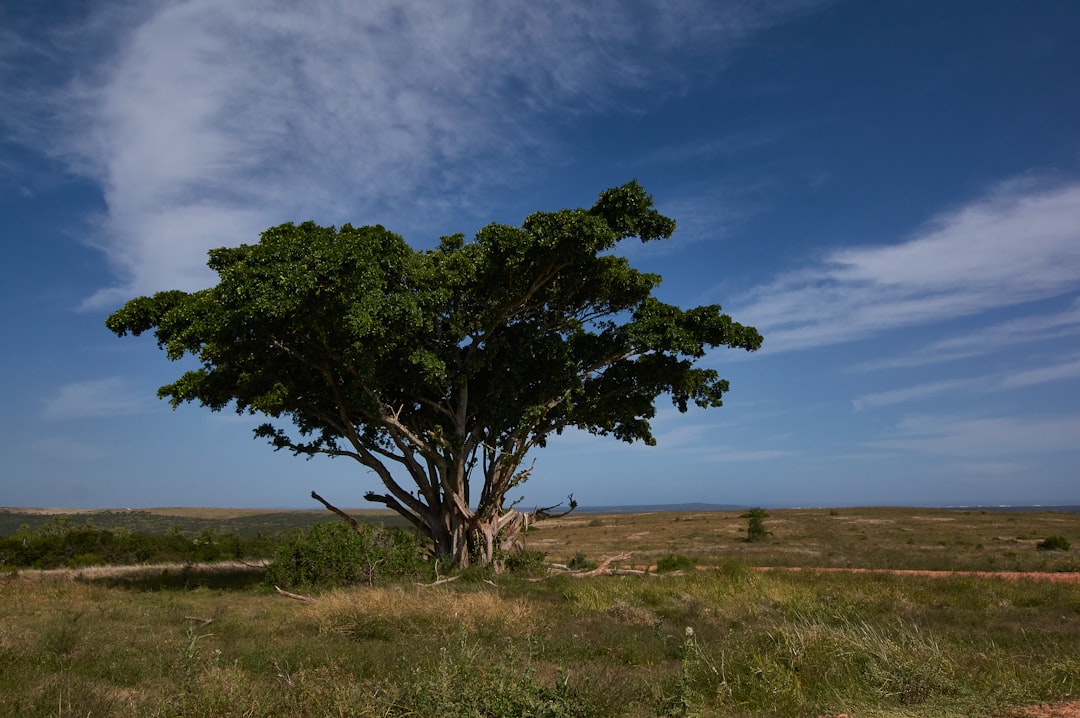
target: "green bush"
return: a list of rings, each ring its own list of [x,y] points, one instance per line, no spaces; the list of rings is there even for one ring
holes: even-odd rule
[[[657,571],[662,572],[685,571],[695,570],[697,565],[697,561],[689,556],[670,554],[657,560]]]
[[[594,562],[589,560],[585,554],[579,551],[575,555],[568,563],[567,567],[572,570],[590,570],[596,568],[597,564]]]
[[[747,542],[759,542],[767,540],[770,534],[765,527],[764,523],[764,519],[768,517],[768,513],[762,509],[754,507],[739,517],[748,520],[747,531]]]
[[[1064,537],[1059,535],[1052,535],[1041,541],[1036,546],[1038,550],[1068,551],[1071,546],[1070,542]]]
[[[307,533],[299,531],[281,546],[267,569],[266,582],[271,585],[293,587],[313,586],[330,587],[364,583],[370,585],[382,580],[417,576],[425,572],[421,543],[416,533],[394,528],[385,529],[363,524],[359,532],[343,522],[336,521],[313,525]]]
[[[525,549],[511,554],[506,558],[505,565],[508,572],[516,576],[535,577],[547,574],[546,553],[541,551]]]

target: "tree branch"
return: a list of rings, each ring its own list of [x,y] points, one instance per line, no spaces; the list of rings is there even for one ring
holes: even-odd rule
[[[340,509],[334,506],[327,501],[313,490],[310,496],[324,505],[324,507],[333,512],[352,526],[352,528],[358,532],[363,532],[363,527],[358,521]]]
[[[365,500],[376,503],[381,503],[405,518],[418,529],[425,533],[430,533],[431,527],[427,526],[422,518],[408,509],[396,500],[393,496],[382,494],[377,494],[373,492],[369,492],[365,494]]]

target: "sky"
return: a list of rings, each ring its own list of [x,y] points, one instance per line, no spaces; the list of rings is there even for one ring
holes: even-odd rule
[[[129,298],[169,289],[198,290],[216,281],[205,265],[207,249],[255,242],[263,229],[286,221],[387,226],[419,249],[494,221],[517,225],[532,211],[591,206],[600,191],[636,178],[680,227],[667,242],[623,246],[634,267],[663,275],[659,298],[686,307],[715,303],[766,337],[759,353],[716,349],[701,361],[732,382],[723,408],[680,413],[660,400],[653,448],[570,431],[536,452],[533,476],[521,489],[525,506],[554,504],[570,493],[584,506],[694,502],[770,506],[1080,504],[1080,41],[1080,3],[1069,1],[642,0],[273,2],[197,0],[50,2],[0,4],[0,328],[0,505],[81,508],[174,506],[315,507],[311,489],[341,506],[363,506],[363,492],[378,488],[374,474],[348,459],[298,459],[251,437],[257,419],[185,405],[174,411],[154,393],[187,367],[168,361],[150,336],[118,339],[103,320]]]

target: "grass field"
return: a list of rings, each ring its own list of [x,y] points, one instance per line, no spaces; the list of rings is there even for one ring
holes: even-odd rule
[[[257,568],[153,568],[121,576],[104,571],[0,574],[0,715],[7,716],[819,716],[1009,716],[1016,706],[1080,697],[1080,585],[979,578],[752,570],[758,566],[1051,570],[1076,564],[1080,515],[950,512],[908,509],[770,511],[768,542],[744,543],[745,523],[736,513],[572,515],[529,532],[528,548],[546,550],[549,560],[568,561],[580,554],[592,562],[626,550],[635,551],[628,563],[647,565],[674,554],[717,569],[645,576],[553,577],[540,581],[472,572],[441,586],[398,585],[344,589],[315,595],[312,604],[286,599],[261,584]],[[1074,544],[1070,552],[1036,550],[1037,541],[1049,535],[1062,535]]]

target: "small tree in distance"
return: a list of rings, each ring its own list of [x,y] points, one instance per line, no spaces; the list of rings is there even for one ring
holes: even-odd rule
[[[760,542],[768,539],[769,533],[764,524],[764,519],[768,517],[768,513],[762,509],[755,506],[739,517],[747,520],[747,542]]]
[[[347,457],[374,471],[384,490],[367,492],[366,499],[394,509],[430,538],[436,555],[460,565],[489,562],[516,542],[520,531],[555,507],[523,513],[507,502],[507,494],[529,477],[526,455],[569,427],[632,442],[655,444],[650,425],[658,396],[668,394],[676,407],[719,407],[729,384],[713,370],[694,367],[710,347],[759,348],[763,340],[755,328],[738,324],[714,305],[683,310],[651,296],[661,277],[636,270],[611,250],[630,236],[648,242],[669,238],[676,224],[652,208],[652,199],[636,181],[603,192],[592,208],[533,213],[518,227],[490,223],[468,243],[461,234],[446,236],[434,250],[418,251],[381,226],[327,228],[311,223],[279,225],[264,232],[258,244],[211,250],[208,264],[220,277],[218,285],[198,292],[167,291],[131,300],[107,319],[107,327],[120,336],[151,331],[171,360],[194,355],[202,364],[157,391],[174,405],[194,401],[215,411],[227,408],[268,418],[254,433],[297,455]]]

